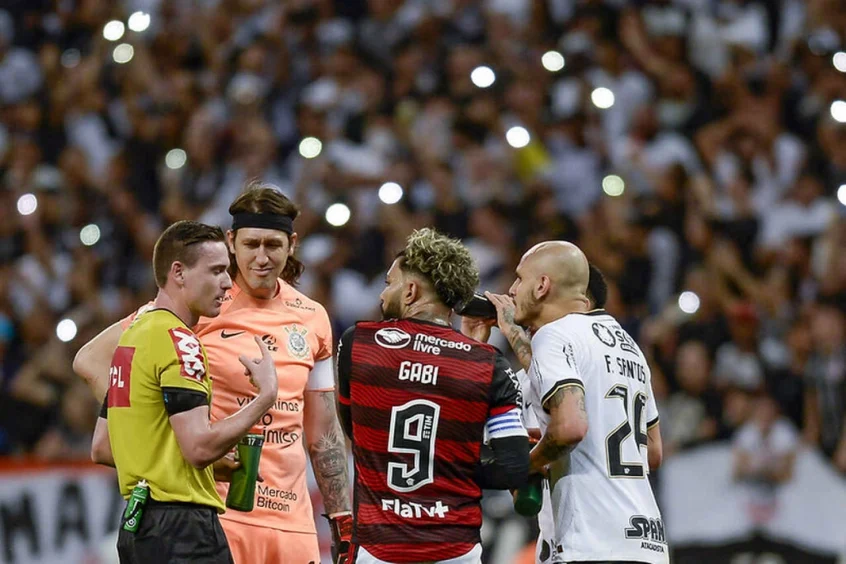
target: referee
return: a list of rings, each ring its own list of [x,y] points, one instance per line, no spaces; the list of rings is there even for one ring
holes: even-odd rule
[[[108,392],[92,443],[92,459],[116,466],[122,495],[127,499],[139,483],[146,482],[150,492],[142,507],[139,527],[122,526],[118,538],[118,551],[121,563],[183,562],[228,563],[234,562],[217,516],[225,507],[216,491],[211,463],[223,457],[272,405],[277,396],[277,375],[268,348],[256,337],[263,357],[258,361],[239,357],[259,395],[234,415],[211,424],[209,418],[211,383],[205,351],[191,328],[202,317],[218,316],[226,290],[232,286],[227,270],[230,264],[222,230],[198,222],[180,221],[166,229],[155,245],[153,261],[154,272],[159,291],[151,309],[139,316],[123,334],[112,359]]]

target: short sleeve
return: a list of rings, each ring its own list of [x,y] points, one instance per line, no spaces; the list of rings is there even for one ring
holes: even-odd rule
[[[502,354],[497,350],[491,388],[491,405],[489,415],[485,428],[485,435],[488,440],[499,439],[514,436],[528,436],[521,415],[523,400],[519,377],[513,371],[510,365]]]
[[[205,352],[196,335],[186,327],[172,327],[166,331],[158,338],[157,343],[161,350],[159,369],[160,387],[165,388],[179,388],[202,392],[209,396],[211,391],[210,386],[211,381],[208,375],[208,365]]]
[[[524,369],[521,369],[516,372],[516,376],[521,394],[522,403],[521,404],[521,409],[526,410],[529,406],[529,395],[531,387],[531,381],[528,374]]]
[[[537,393],[540,398],[541,405],[546,411],[546,405],[550,398],[559,390],[569,386],[577,386],[584,389],[584,383],[578,367],[577,359],[578,351],[577,345],[571,337],[548,330],[541,329],[532,340],[532,363],[530,369],[530,374],[533,385],[537,386]]]
[[[490,401],[490,415],[493,416],[513,410],[515,408],[522,408],[523,400],[519,382],[517,376],[513,371],[509,363],[501,353],[497,350],[494,365],[494,370],[491,385],[489,403]]]
[[[355,326],[352,326],[344,332],[339,342],[337,351],[336,372],[337,378],[338,400],[342,405],[350,406],[350,380],[352,361],[352,347],[355,330]]]
[[[528,373],[521,368],[516,374],[519,382],[523,401],[521,406],[523,422],[526,428],[539,428],[540,426],[532,406],[534,395],[534,391],[531,385],[531,380]]]
[[[659,416],[651,381],[651,372],[648,379],[649,383],[649,394],[646,405],[646,413],[647,429],[648,429],[659,423]],[[649,369],[647,366],[647,372]]]
[[[316,334],[318,342],[318,349],[315,353],[314,358],[316,363],[323,360],[331,359],[333,352],[333,341],[331,324],[326,310],[320,306],[314,319],[314,330]]]
[[[333,362],[331,357],[316,361],[309,374],[306,386],[306,391],[329,391],[335,388],[334,379],[334,375]]]

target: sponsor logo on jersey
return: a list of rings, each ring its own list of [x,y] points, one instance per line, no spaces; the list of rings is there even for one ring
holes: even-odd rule
[[[203,352],[197,337],[188,329],[177,327],[169,329],[169,334],[173,343],[177,357],[180,363],[181,371],[181,376],[201,383],[206,372]]]
[[[632,540],[640,540],[644,541],[641,547],[651,550],[655,550],[654,548],[644,547],[644,544],[651,545],[654,543],[666,544],[663,522],[661,518],[650,518],[640,515],[630,516],[630,527],[625,529],[625,538]],[[663,552],[663,547],[659,547],[659,552]]]
[[[554,562],[562,562],[556,558],[562,554],[563,554],[563,545],[554,545],[548,540],[541,537],[539,541],[541,544],[541,549],[538,558],[542,564],[550,564]],[[547,480],[544,480],[544,484],[546,484]]]
[[[439,367],[421,363],[406,361],[401,361],[397,378],[401,381],[408,381],[414,383],[437,385]]]
[[[269,351],[274,352],[278,350],[277,341],[275,336],[268,334],[266,334],[261,337],[262,342],[267,346]]]
[[[393,349],[401,349],[406,347],[411,341],[411,336],[406,332],[400,329],[391,327],[386,327],[377,331],[374,338],[377,344],[384,348]]]
[[[225,329],[221,331],[221,335],[220,335],[222,339],[227,339],[235,337],[245,333],[247,331],[236,331],[227,333]]]
[[[448,349],[461,350],[467,352],[472,351],[472,346],[467,343],[453,341],[418,332],[414,337],[413,350],[440,356],[442,349]]]
[[[306,305],[299,297],[292,301],[288,300],[284,302],[286,306],[298,309],[301,309],[311,311],[316,311],[316,308]]]
[[[287,513],[290,512],[290,502],[297,502],[298,496],[296,492],[275,488],[258,483],[256,486],[256,507]]]
[[[263,434],[267,443],[272,444],[278,444],[291,445],[296,443],[300,438],[300,434],[295,431],[288,431],[284,429],[264,429]],[[263,419],[267,418],[265,415]]]
[[[625,352],[638,356],[638,349],[636,344],[630,335],[629,335],[620,327],[614,327],[614,333],[618,339],[620,348]]]
[[[397,499],[381,499],[382,511],[391,511],[403,518],[407,518],[418,519],[424,517],[437,517],[444,520],[450,508],[442,503],[441,501],[437,501],[434,505],[426,505],[419,503],[412,502],[404,503]]]
[[[108,407],[130,407],[130,382],[132,363],[135,349],[131,347],[119,346],[115,351],[109,371]]]
[[[310,348],[306,338],[308,331],[306,328],[299,328],[296,324],[285,328],[286,333],[288,333],[288,338],[287,345],[289,354],[294,358],[299,359],[305,359],[310,353]]]
[[[513,371],[511,367],[506,367],[505,373],[513,384],[517,392],[517,402],[516,402],[518,406],[523,404],[523,398],[524,396],[520,381],[516,374]]]
[[[617,346],[625,352],[638,356],[638,349],[633,339],[619,326],[615,326],[609,327],[601,323],[597,322],[592,324],[592,329],[595,336],[605,345],[612,348]]]
[[[300,404],[296,401],[289,401],[278,399],[274,403],[271,409],[282,412],[300,412]],[[255,400],[255,396],[249,397],[242,396],[235,398],[239,408]]]

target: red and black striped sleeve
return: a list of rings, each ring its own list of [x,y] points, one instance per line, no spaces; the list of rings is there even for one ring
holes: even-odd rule
[[[336,366],[337,382],[338,404],[340,420],[345,433],[351,441],[353,439],[353,432],[351,410],[350,389],[350,385],[352,366],[352,348],[355,331],[355,325],[345,331],[339,341],[337,352]]]
[[[494,416],[502,414],[522,405],[522,397],[521,390],[518,379],[504,355],[497,350],[489,395],[490,410],[489,415]]]

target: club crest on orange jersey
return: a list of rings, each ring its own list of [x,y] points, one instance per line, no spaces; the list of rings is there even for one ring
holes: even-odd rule
[[[310,353],[310,348],[306,336],[309,331],[305,328],[295,324],[289,327],[285,327],[285,330],[288,335],[287,345],[289,354],[294,358],[299,359],[305,359]]]

